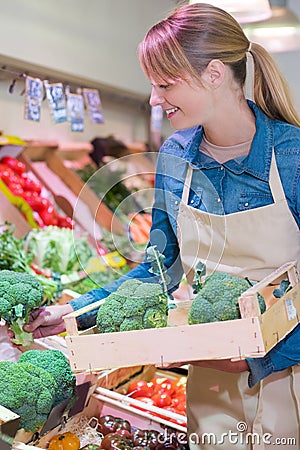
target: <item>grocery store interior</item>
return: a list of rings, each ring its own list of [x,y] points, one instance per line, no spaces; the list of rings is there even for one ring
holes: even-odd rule
[[[149,28],[180,6],[188,4],[189,0],[0,0],[1,12],[0,43],[0,450],[90,450],[113,449],[188,450],[186,408],[187,366],[168,368],[168,361],[184,362],[186,348],[193,339],[204,339],[209,342],[203,359],[209,359],[212,352],[222,359],[232,350],[229,345],[221,350],[216,343],[227,332],[230,345],[236,345],[239,327],[201,328],[186,331],[190,317],[190,291],[185,277],[172,297],[165,296],[166,279],[163,255],[154,248],[147,249],[152,221],[151,212],[154,196],[155,165],[160,146],[174,131],[160,107],[149,106],[151,86],[138,63],[137,48]],[[207,0],[231,13],[241,24],[250,41],[260,43],[270,52],[288,83],[296,111],[300,115],[300,0]],[[162,280],[160,290],[147,295],[165,303],[160,325],[151,324],[143,329],[110,324],[121,312],[106,313],[102,296],[91,307],[87,299],[76,313],[69,312],[69,302],[96,289],[109,285],[142,262],[146,256],[151,263],[152,272]],[[33,311],[58,306],[65,307],[64,331],[59,325],[52,335],[35,337],[21,329]],[[18,299],[9,314],[6,308],[8,290]],[[249,315],[241,327],[261,332],[259,325],[247,322]],[[292,263],[285,272],[295,281],[297,271]],[[137,284],[126,298],[140,299]],[[84,324],[87,316],[94,318],[95,325],[86,330]],[[156,320],[163,308],[151,304]],[[142,313],[141,323],[146,324],[145,306]],[[252,349],[253,339],[244,344]],[[198,443],[195,448],[222,448],[202,446]],[[179,341],[176,327],[182,329]],[[131,330],[143,333],[136,337]],[[120,286],[119,297],[125,298]],[[111,322],[99,315],[100,310]],[[240,358],[239,349],[233,357]]]

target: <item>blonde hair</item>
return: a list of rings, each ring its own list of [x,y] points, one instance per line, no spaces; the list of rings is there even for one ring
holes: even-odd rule
[[[231,15],[221,9],[205,3],[198,3],[178,8],[166,18],[154,25],[148,32],[138,48],[140,64],[146,76],[158,83],[162,84],[178,79],[187,80],[191,77],[200,81],[202,73],[212,59],[218,59],[231,68],[234,78],[243,89],[246,79],[246,69],[247,53],[249,49],[253,58],[254,66],[254,101],[265,113],[268,117],[300,126],[300,120],[292,103],[288,85],[271,56],[263,47],[255,43],[250,43],[239,24]]]

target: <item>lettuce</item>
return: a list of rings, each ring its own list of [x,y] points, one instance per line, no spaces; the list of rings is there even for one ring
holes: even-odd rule
[[[49,226],[42,229],[34,229],[30,231],[26,237],[24,246],[26,251],[31,254],[33,258],[33,262],[41,268],[47,268],[60,273],[65,274],[84,269],[90,258],[96,254],[95,250],[89,244],[87,240],[87,234],[76,236],[74,230],[67,228],[60,228],[56,226]]]

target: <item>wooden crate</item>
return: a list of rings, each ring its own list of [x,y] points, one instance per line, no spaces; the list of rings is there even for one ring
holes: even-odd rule
[[[71,368],[76,372],[84,370],[100,370],[115,367],[124,367],[142,364],[151,364],[163,367],[171,363],[210,359],[242,359],[248,357],[260,357],[266,354],[273,346],[299,324],[300,310],[300,287],[295,261],[285,264],[260,282],[246,291],[240,298],[241,319],[197,325],[186,325],[188,310],[187,302],[177,302],[177,309],[169,311],[169,326],[165,328],[150,329],[115,333],[98,333],[96,327],[80,332],[77,326],[77,317],[100,306],[105,300],[101,300],[65,316],[64,318],[67,332],[66,340]],[[262,315],[259,311],[257,293],[262,293],[269,288],[271,283],[281,278],[287,274],[293,288],[285,295],[272,304]]]
[[[0,405],[0,450],[10,450],[12,445],[13,438],[15,437],[19,424],[20,420],[19,416],[8,409]]]

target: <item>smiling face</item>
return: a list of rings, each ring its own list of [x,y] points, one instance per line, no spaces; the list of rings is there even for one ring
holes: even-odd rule
[[[150,100],[151,106],[155,106],[160,105],[168,118],[172,127],[178,130],[205,123],[205,115],[208,110],[210,101],[209,91],[198,83],[192,81],[188,82],[183,80],[178,80],[176,81],[170,81],[169,84],[160,84],[152,83],[152,88]]]

